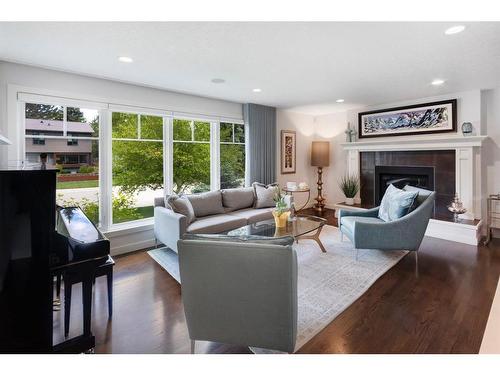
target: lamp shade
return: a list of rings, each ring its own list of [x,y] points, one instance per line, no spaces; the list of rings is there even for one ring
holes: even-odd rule
[[[325,167],[329,166],[330,156],[330,142],[326,141],[313,141],[311,151],[311,165],[319,167]]]

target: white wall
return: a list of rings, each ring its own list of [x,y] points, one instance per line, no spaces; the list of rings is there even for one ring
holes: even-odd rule
[[[50,91],[52,95],[109,103],[138,106],[198,114],[242,119],[242,105],[238,103],[172,92],[135,85],[52,70],[5,62],[0,61],[0,133],[7,137],[16,145],[19,141],[16,129],[16,119],[13,107],[16,100],[14,91],[8,89],[10,85],[46,90]],[[7,158],[6,147],[1,147],[0,152],[0,157]],[[8,155],[14,155],[13,146],[7,146],[11,149]]]

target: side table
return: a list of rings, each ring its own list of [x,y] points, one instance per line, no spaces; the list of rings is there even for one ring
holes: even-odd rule
[[[295,210],[295,212],[298,212],[305,208],[309,202],[310,198],[310,188],[304,189],[300,189],[298,188],[294,189],[290,189],[285,187],[285,188],[282,189],[285,194],[294,196],[293,195],[293,193],[306,193],[308,194],[306,202],[300,208]]]

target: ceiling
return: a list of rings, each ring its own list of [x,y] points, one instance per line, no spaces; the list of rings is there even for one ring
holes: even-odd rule
[[[363,106],[437,95],[465,90],[500,86],[500,22],[464,23],[466,30],[456,35],[445,35],[444,30],[456,23],[388,23],[299,22],[295,23],[264,22],[228,23],[219,22],[103,23],[40,23],[0,22],[0,60],[13,61],[170,90],[239,102],[249,102],[275,106],[317,115]],[[129,56],[135,61],[130,64],[119,62],[118,56]],[[430,82],[436,78],[445,79],[445,84],[433,87]],[[226,83],[218,84],[210,82],[214,78],[222,78]],[[335,102],[338,98],[346,99],[341,105]],[[253,88],[261,88],[261,93],[252,92]]]

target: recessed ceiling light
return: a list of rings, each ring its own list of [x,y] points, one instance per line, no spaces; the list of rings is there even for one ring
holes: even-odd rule
[[[221,84],[225,82],[225,80],[221,78],[213,78],[211,81],[212,83]]]
[[[128,63],[132,63],[133,61],[134,60],[130,57],[126,56],[121,56],[117,59],[121,62]]]
[[[465,26],[461,25],[455,25],[457,26],[453,26],[445,30],[445,34],[448,35],[456,34],[461,32],[465,30]]]
[[[442,85],[445,81],[441,79],[436,79],[432,81],[431,84],[437,86]]]
[[[254,88],[252,91],[256,93],[258,93],[262,91],[260,88]]]
[[[338,99],[337,98],[336,103],[342,103],[346,100],[342,99]]]

